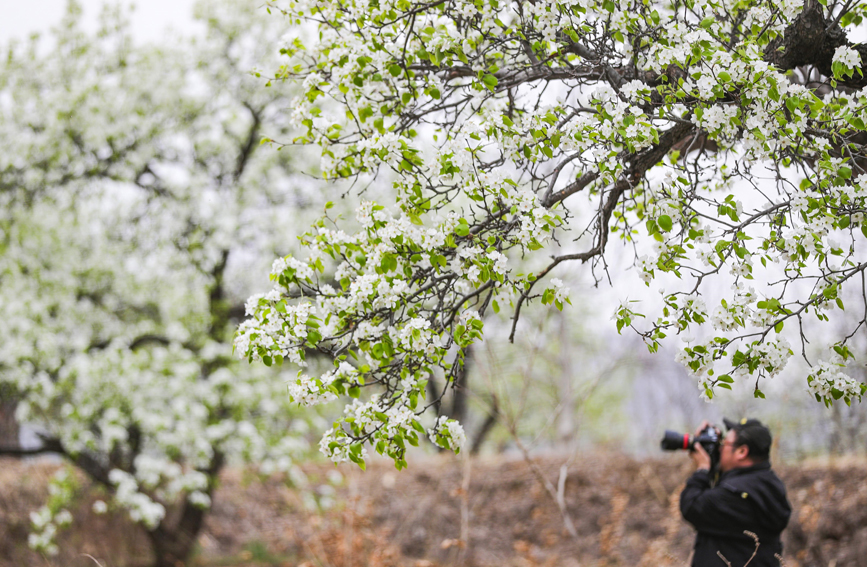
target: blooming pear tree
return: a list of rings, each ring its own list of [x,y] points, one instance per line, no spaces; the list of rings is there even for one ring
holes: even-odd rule
[[[285,382],[273,369],[250,367],[232,356],[231,334],[244,313],[243,301],[255,288],[248,274],[265,270],[275,255],[288,251],[286,224],[309,224],[324,210],[314,186],[294,172],[303,155],[260,151],[259,137],[287,131],[278,111],[289,102],[287,89],[264,91],[249,71],[273,52],[282,24],[242,2],[209,2],[198,8],[208,27],[207,37],[156,47],[133,45],[121,13],[108,13],[99,35],[84,34],[74,2],[48,53],[35,43],[10,45],[0,68],[0,383],[16,400],[18,421],[36,429],[43,443],[37,447],[0,447],[0,457],[58,453],[91,478],[107,495],[93,511],[125,513],[147,531],[158,567],[185,563],[202,527],[220,470],[230,462],[254,463],[262,473],[283,471],[302,481],[295,463],[310,451],[305,432],[318,418],[289,405]],[[33,514],[32,547],[48,553],[59,552],[52,536],[69,521],[74,476],[59,476],[45,507]]]
[[[318,29],[316,40],[289,39],[271,83],[294,80],[305,90],[290,109],[301,135],[275,144],[321,147],[322,173],[327,179],[389,180],[396,198],[376,203],[361,194],[355,220],[328,214],[301,238],[307,255],[278,261],[271,273],[274,290],[253,300],[253,316],[241,325],[234,344],[239,355],[268,365],[287,361],[303,367],[290,392],[306,406],[347,395],[353,399],[322,440],[322,450],[336,461],[363,463],[368,446],[404,465],[405,447],[427,432],[440,445],[459,451],[463,438],[459,425],[441,418],[427,431],[418,417],[437,400],[425,399],[425,383],[432,374],[454,379],[466,348],[482,339],[486,313],[504,310],[511,315],[513,338],[523,308],[532,301],[563,308],[568,287],[556,273],[568,264],[585,264],[598,283],[608,277],[612,239],[634,252],[634,268],[646,283],[663,291],[658,305],[624,302],[615,313],[617,329],[635,328],[653,352],[671,335],[683,337],[678,354],[706,399],[737,381],[749,381],[759,398],[763,382],[780,373],[801,343],[822,343],[830,354],[813,360],[804,386],[821,402],[860,400],[867,387],[844,373],[854,354],[847,345],[854,333],[864,333],[866,301],[847,307],[860,313],[840,337],[807,324],[843,310],[844,289],[864,286],[867,178],[864,63],[867,45],[850,42],[848,33],[864,23],[866,3],[787,0],[590,0],[507,2],[501,0],[367,1],[274,0],[268,9],[282,12],[302,30]],[[305,354],[313,349],[333,358],[335,369],[319,376],[304,369]],[[715,280],[733,287],[720,298]]]

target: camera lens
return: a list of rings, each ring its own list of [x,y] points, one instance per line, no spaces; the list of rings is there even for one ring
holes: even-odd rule
[[[661,441],[661,446],[662,450],[670,451],[679,450],[687,450],[691,447],[693,442],[690,435],[676,432],[670,430],[666,430]]]

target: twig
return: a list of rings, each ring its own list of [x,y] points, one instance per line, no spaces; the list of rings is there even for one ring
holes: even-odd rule
[[[568,465],[564,463],[560,469],[560,473],[558,481],[557,494],[557,502],[558,506],[562,509],[566,509],[565,496],[565,487],[568,474]]]
[[[81,555],[90,559],[99,567],[103,567],[103,565],[96,559],[91,555],[86,553],[82,553]]]
[[[744,534],[750,537],[754,540],[755,544],[755,548],[752,554],[749,559],[744,565],[744,567],[747,567],[755,557],[759,548],[760,544],[758,536],[753,532],[744,529]]]
[[[469,493],[472,468],[471,470],[472,457],[468,452],[464,457],[464,461],[461,498],[461,534],[460,538],[464,545],[462,547],[462,554],[467,552],[469,548],[469,507],[468,503],[469,499]]]
[[[534,475],[543,486],[557,505],[566,528],[570,535],[577,540],[578,536],[577,531],[565,505],[565,498],[561,501],[558,495],[558,491],[546,477],[544,473],[536,462],[530,457],[529,453],[524,445],[515,434],[513,438],[515,442]]]

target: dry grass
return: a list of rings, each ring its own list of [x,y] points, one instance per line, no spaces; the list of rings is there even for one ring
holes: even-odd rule
[[[409,470],[398,473],[387,463],[372,463],[366,473],[342,467],[343,480],[334,487],[328,481],[329,465],[310,466],[307,471],[323,501],[330,497],[334,504],[326,510],[309,510],[304,495],[275,478],[261,483],[239,470],[224,473],[194,566],[408,567],[483,566],[528,567],[613,566],[670,567],[687,565],[693,537],[692,529],[679,518],[678,493],[690,469],[684,459],[670,458],[640,462],[618,455],[597,454],[571,465],[564,493],[566,507],[575,524],[576,538],[566,532],[559,509],[522,460],[484,458],[473,460],[471,471],[460,461],[446,456],[414,461]],[[77,566],[130,567],[149,563],[148,551],[141,533],[118,515],[95,516],[89,509],[95,496],[85,489],[75,511],[76,527],[61,536],[61,554],[49,561],[26,549],[28,512],[37,508],[55,464],[0,461],[0,567],[26,565]],[[856,462],[783,468],[780,472],[788,487],[795,514],[785,536],[785,555],[788,567],[828,566],[867,567],[867,466]],[[545,475],[556,484],[562,459],[551,457],[537,461]]]

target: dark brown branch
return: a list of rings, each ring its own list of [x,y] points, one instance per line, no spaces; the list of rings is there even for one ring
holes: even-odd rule
[[[57,440],[50,440],[48,441],[43,441],[42,447],[26,449],[19,447],[0,447],[0,456],[5,456],[18,458],[53,453],[57,453],[64,454],[63,448]]]
[[[148,334],[137,337],[129,345],[129,350],[135,350],[148,344],[157,344],[163,346],[168,346],[171,342],[168,338],[158,335]]]
[[[239,154],[233,176],[235,183],[239,180],[245,170],[249,159],[256,147],[259,137],[259,132],[261,124],[261,114],[247,102],[242,102],[251,114],[253,121],[250,127],[247,138]]]
[[[531,282],[529,288],[522,293],[516,305],[509,341],[513,342],[522,306],[529,296],[535,284],[539,281],[561,262],[569,260],[578,260],[585,262],[603,253],[608,240],[609,224],[612,214],[622,195],[629,189],[639,183],[649,169],[659,163],[669,150],[692,131],[693,127],[690,123],[678,123],[660,136],[659,143],[637,154],[630,160],[631,164],[610,190],[598,218],[596,242],[592,248],[581,253],[563,255],[556,257],[550,265],[536,275],[536,279]]]
[[[98,461],[97,458],[86,452],[82,452],[74,455],[69,453],[64,447],[60,440],[56,438],[41,437],[41,447],[31,449],[11,448],[0,448],[0,456],[8,456],[17,458],[52,453],[59,454],[67,458],[86,473],[95,481],[109,488],[114,489],[108,478],[109,469]]]
[[[222,337],[229,320],[229,310],[230,306],[226,300],[224,286],[224,274],[228,261],[230,250],[224,249],[221,253],[220,258],[211,271],[213,282],[209,291],[209,309],[211,317],[208,334],[215,341],[219,342],[224,338]]]
[[[598,172],[591,172],[583,175],[575,181],[556,193],[551,193],[545,196],[542,203],[544,207],[549,208],[555,204],[580,191],[598,178]]]

